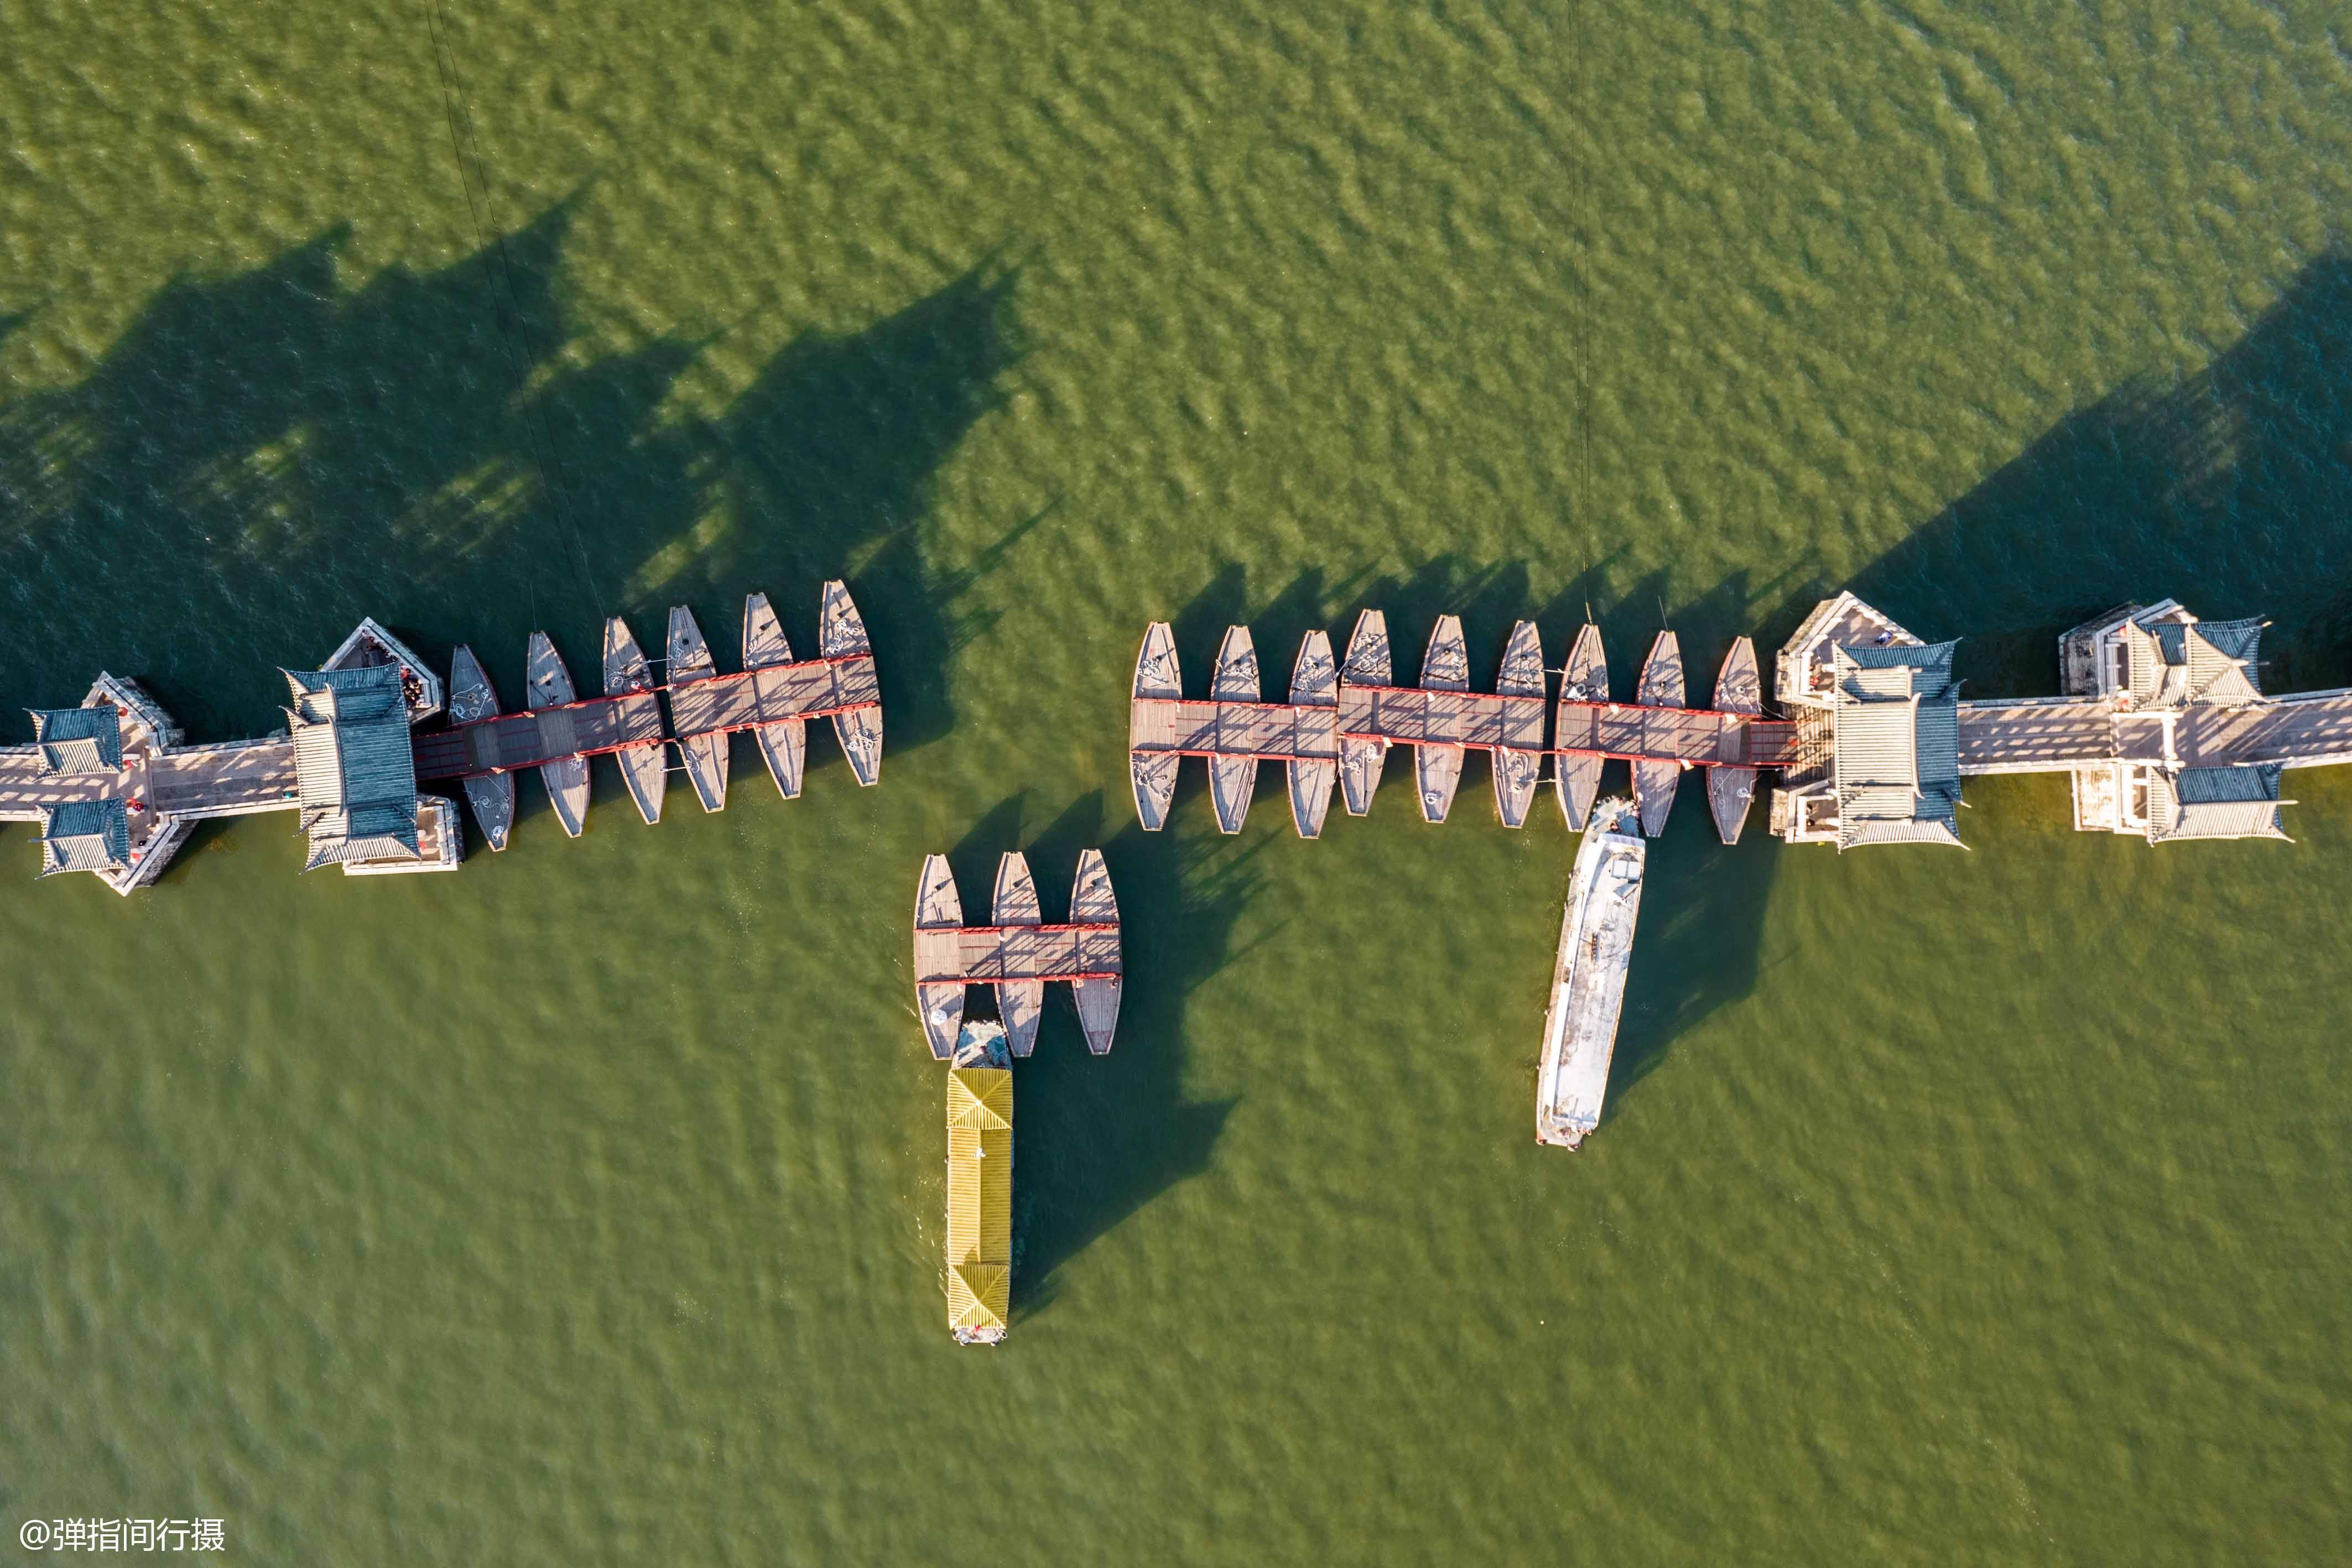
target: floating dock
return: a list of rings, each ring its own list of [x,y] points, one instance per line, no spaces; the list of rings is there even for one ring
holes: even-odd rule
[[[1227,630],[1209,696],[1187,697],[1171,627],[1152,623],[1139,653],[1130,695],[1129,766],[1138,818],[1148,831],[1166,825],[1183,758],[1207,758],[1219,828],[1240,831],[1257,766],[1276,762],[1290,770],[1294,821],[1301,837],[1318,837],[1333,775],[1350,815],[1368,813],[1390,747],[1413,747],[1416,802],[1425,821],[1446,819],[1467,750],[1491,755],[1498,820],[1520,827],[1546,759],[1569,828],[1581,831],[1610,762],[1627,762],[1643,832],[1663,831],[1685,772],[1706,769],[1708,809],[1720,839],[1736,843],[1766,773],[1773,773],[1769,831],[1794,843],[1958,842],[1956,811],[1963,777],[2058,771],[2071,775],[2078,829],[2144,835],[2152,842],[2210,837],[2280,837],[2281,775],[2289,768],[2352,763],[2352,689],[2271,696],[2259,689],[2261,621],[2202,622],[2174,601],[2120,606],[2060,638],[2061,696],[1959,700],[1953,642],[1930,645],[1849,592],[1818,605],[1775,660],[1779,714],[1769,713],[1753,643],[1736,638],[1719,667],[1711,707],[1688,707],[1684,658],[1675,633],[1662,631],[1644,660],[1633,704],[1613,701],[1599,628],[1588,623],[1576,634],[1549,706],[1540,641],[1529,622],[1512,627],[1492,693],[1471,690],[1460,622],[1442,616],[1430,638],[1418,686],[1396,686],[1387,621],[1377,609],[1360,612],[1333,685],[1324,674],[1328,634],[1310,631],[1300,650],[1289,703],[1268,703],[1257,695],[1248,628]]]
[[[1580,842],[1570,881],[1544,1032],[1537,1099],[1536,1136],[1539,1143],[1574,1148],[1598,1125],[1612,1061],[1645,867],[1646,847],[1637,829],[1637,810],[1621,798],[1599,803]]]
[[[1186,698],[1171,628],[1165,622],[1150,625],[1139,653],[1130,701],[1129,770],[1139,821],[1148,831],[1164,827],[1183,758],[1206,758],[1220,830],[1238,832],[1248,806],[1245,788],[1261,762],[1279,762],[1290,770],[1294,822],[1302,838],[1318,837],[1334,775],[1350,815],[1368,814],[1390,747],[1412,747],[1417,803],[1424,821],[1440,823],[1450,812],[1467,751],[1489,753],[1497,820],[1511,828],[1525,825],[1549,757],[1561,809],[1571,828],[1581,828],[1609,759],[1633,762],[1660,828],[1682,771],[1696,767],[1757,770],[1795,754],[1795,725],[1764,717],[1759,699],[1748,711],[1693,710],[1683,706],[1679,653],[1671,632],[1664,633],[1647,665],[1638,705],[1612,703],[1598,628],[1587,624],[1574,642],[1558,702],[1547,706],[1548,678],[1538,630],[1524,620],[1511,629],[1492,693],[1469,689],[1467,650],[1458,619],[1441,617],[1424,656],[1420,686],[1396,685],[1383,613],[1367,609],[1358,619],[1334,687],[1328,678],[1328,634],[1310,631],[1301,645],[1290,703],[1265,703],[1237,679],[1216,681],[1208,700]],[[1218,662],[1221,676],[1251,644],[1246,627],[1228,630]]]
[[[1106,1054],[1113,1045],[1122,979],[1118,904],[1100,850],[1087,849],[1079,856],[1067,923],[1044,924],[1025,859],[1016,852],[1003,856],[997,875],[992,925],[965,925],[957,885],[944,855],[929,855],[921,869],[913,936],[917,1004],[934,1058],[949,1061],[962,1024],[967,985],[993,985],[1013,1056],[1025,1058],[1034,1048],[1045,984],[1069,982],[1087,1048],[1093,1055]]]
[[[607,622],[602,664],[605,695],[582,700],[551,639],[534,632],[527,649],[524,709],[506,712],[479,659],[461,644],[446,686],[417,655],[373,619],[364,620],[316,672],[289,672],[287,732],[193,747],[160,704],[133,681],[102,674],[76,708],[36,712],[34,745],[0,747],[0,818],[41,823],[42,873],[89,870],[124,894],[154,880],[198,820],[296,810],[310,844],[305,868],[338,862],[349,875],[456,869],[463,853],[455,802],[419,785],[458,783],[492,849],[506,848],[515,815],[515,775],[536,768],[567,834],[585,831],[592,758],[614,756],[643,817],[659,820],[674,745],[706,810],[725,805],[729,735],[749,728],[786,799],[800,793],[808,721],[829,717],[860,785],[878,780],[883,732],[878,677],[864,622],[843,583],[824,586],[818,659],[796,662],[764,594],[747,600],[742,672],[720,674],[688,610],[671,612],[663,683],[620,618]],[[445,710],[447,727],[420,728]]]

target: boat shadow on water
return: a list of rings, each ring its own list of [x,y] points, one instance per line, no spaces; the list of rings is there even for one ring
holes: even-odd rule
[[[961,887],[991,887],[1001,853],[1018,847],[1027,856],[1049,920],[1064,918],[1066,880],[1082,848],[1102,847],[1119,902],[1125,979],[1115,1046],[1107,1057],[1088,1055],[1063,987],[1054,987],[1034,1055],[1016,1064],[1013,1312],[1017,1324],[1050,1307],[1061,1267],[1166,1190],[1203,1171],[1237,1099],[1191,1100],[1185,1094],[1185,998],[1236,956],[1233,931],[1260,886],[1251,851],[1231,843],[1146,833],[1131,823],[1103,842],[1104,799],[1097,792],[1080,799],[1043,831],[1024,838],[1019,795],[992,809],[949,855]],[[969,995],[975,1016],[992,1008],[992,993],[977,988]]]
[[[354,287],[348,273],[352,228],[340,225],[248,271],[174,277],[147,300],[79,382],[0,401],[0,689],[25,704],[74,702],[100,666],[142,678],[197,739],[256,733],[282,722],[274,668],[321,658],[362,614],[377,615],[443,669],[455,643],[471,644],[509,706],[520,706],[528,632],[549,630],[577,674],[593,676],[601,620],[617,612],[656,632],[668,603],[688,601],[722,647],[731,645],[747,591],[769,591],[796,649],[814,653],[819,583],[845,577],[877,647],[892,751],[925,745],[953,728],[950,657],[991,618],[974,589],[1053,508],[981,526],[993,542],[943,546],[931,525],[936,472],[1003,400],[1002,382],[1024,353],[1013,306],[1019,268],[992,256],[896,311],[850,331],[801,330],[743,375],[719,368],[711,352],[756,335],[762,306],[714,330],[660,333],[617,350],[567,307],[566,237],[593,209],[578,192],[471,255],[430,271],[395,263]],[[48,303],[5,318],[12,354],[39,329]],[[829,739],[811,746],[811,771],[839,765]]]

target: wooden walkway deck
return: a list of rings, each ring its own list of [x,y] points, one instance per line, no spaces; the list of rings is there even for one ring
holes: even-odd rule
[[[1037,919],[1037,902],[1024,857],[1010,852],[1001,862],[996,886],[995,925],[965,925],[951,871],[942,854],[927,857],[919,883],[913,948],[918,1005],[933,1055],[949,1060],[963,1015],[965,985],[995,985],[1013,1055],[1027,1056],[1034,1043],[1037,1005],[1044,983],[1070,982],[1088,1051],[1107,1054],[1113,1042],[1123,972],[1117,903],[1101,852],[1091,848],[1081,853],[1074,883],[1069,922],[1048,925]]]
[[[1749,713],[1548,697],[1534,627],[1524,622],[1514,631],[1498,683],[1516,689],[1490,692],[1398,685],[1380,678],[1391,671],[1384,622],[1369,611],[1360,622],[1338,683],[1336,705],[1182,697],[1171,632],[1165,622],[1148,629],[1131,695],[1129,752],[1139,815],[1148,830],[1162,825],[1175,760],[1186,757],[1279,762],[1293,768],[1339,768],[1353,815],[1367,810],[1380,766],[1391,746],[1486,750],[1496,758],[1497,810],[1507,826],[1521,826],[1534,786],[1533,765],[1543,757],[1596,758],[1709,768],[1754,768],[1786,767],[1796,758],[1795,725]],[[1302,666],[1328,643],[1318,631],[1301,653]]]
[[[415,735],[412,741],[419,780],[459,779],[480,774],[535,767],[563,758],[605,755],[629,746],[662,743],[669,735],[656,691],[592,698],[553,708],[520,711],[444,730]]]

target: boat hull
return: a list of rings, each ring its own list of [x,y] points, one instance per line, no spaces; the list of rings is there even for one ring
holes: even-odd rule
[[[549,793],[553,812],[568,836],[578,838],[583,831],[591,794],[590,768],[586,758],[572,756],[542,764],[538,770]],[[537,710],[567,706],[577,701],[576,690],[566,667],[545,632],[531,633],[527,653],[527,685],[530,708]]]
[[[1556,736],[1569,733],[1571,705],[1609,701],[1609,678],[1599,628],[1588,622],[1580,631],[1564,668],[1555,727]],[[1554,758],[1555,792],[1566,824],[1572,832],[1584,831],[1598,794],[1606,758],[1598,752],[1559,752]]]
[[[1608,1082],[1637,916],[1646,852],[1632,807],[1619,800],[1601,803],[1581,843],[1570,883],[1549,1003],[1547,1009],[1536,1106],[1536,1139],[1545,1145],[1574,1148],[1598,1125]]]

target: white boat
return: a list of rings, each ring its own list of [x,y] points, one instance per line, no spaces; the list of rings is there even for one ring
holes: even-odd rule
[[[954,1043],[947,1097],[946,1281],[950,1333],[959,1344],[993,1344],[1003,1342],[1007,1330],[1012,1259],[1013,1076],[1004,1028],[992,1021],[963,1023]]]
[[[507,848],[515,810],[516,789],[513,775],[502,770],[468,774],[463,780],[464,792],[488,844],[494,852]],[[455,649],[446,703],[453,725],[470,725],[498,716],[500,710],[498,694],[468,645],[461,644]]]
[[[579,837],[584,830],[584,817],[590,802],[591,786],[588,758],[569,754],[542,764],[539,769],[559,822],[569,836]],[[529,640],[527,658],[527,685],[530,708],[535,711],[567,708],[577,701],[576,690],[566,667],[545,632],[533,632]],[[541,717],[541,728],[544,735],[547,718]]]
[[[1574,1148],[1598,1124],[1607,1087],[1635,926],[1646,852],[1635,809],[1621,797],[1599,802],[1584,834],[1570,878],[1544,1035],[1537,1102],[1536,1132],[1539,1143]]]

